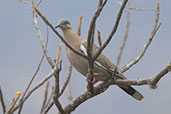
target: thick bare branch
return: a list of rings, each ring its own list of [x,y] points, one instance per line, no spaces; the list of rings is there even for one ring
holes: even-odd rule
[[[94,40],[94,34],[96,21],[98,17],[99,17],[101,12],[102,12],[103,8],[107,1],[107,0],[104,2],[104,3],[103,5],[103,0],[99,0],[98,8],[95,13],[91,21],[88,34],[87,43],[87,49],[88,61],[89,65],[88,70],[87,85],[87,88],[89,92],[93,93],[93,82],[92,84],[93,78],[93,68],[94,62],[92,58],[92,48]]]
[[[167,68],[165,68],[153,78],[145,79],[129,80],[114,80],[112,79],[107,82],[105,82],[94,88],[94,93],[91,95],[90,95],[86,92],[81,95],[77,98],[70,104],[65,107],[64,110],[66,113],[70,113],[75,110],[78,106],[87,100],[98,95],[103,92],[106,91],[109,86],[114,84],[119,85],[152,85],[153,83],[156,84],[157,84],[158,81],[165,75],[170,71],[171,73],[171,64],[170,64],[165,67]],[[155,80],[155,83],[154,82]]]
[[[157,8],[155,22],[153,28],[153,29],[150,35],[148,40],[144,46],[144,49],[143,47],[142,51],[139,56],[135,58],[136,59],[132,61],[125,65],[121,68],[120,69],[121,72],[124,72],[130,68],[138,62],[139,62],[139,61],[144,55],[152,41],[155,35],[161,24],[161,22],[158,26],[159,14],[160,10],[159,9],[159,3],[157,3],[157,7],[156,10]]]
[[[73,111],[81,104],[87,100],[98,95],[103,92],[111,85],[112,85],[113,82],[111,80],[107,82],[105,82],[94,88],[94,93],[90,95],[88,92],[83,93],[83,94],[78,97],[71,103],[64,108],[64,111],[69,114]]]

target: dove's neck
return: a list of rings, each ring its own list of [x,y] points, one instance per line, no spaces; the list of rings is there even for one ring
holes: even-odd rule
[[[67,30],[63,30],[64,39],[70,44],[75,44],[77,41],[77,43],[82,40],[81,39],[73,30],[74,29],[65,29]]]

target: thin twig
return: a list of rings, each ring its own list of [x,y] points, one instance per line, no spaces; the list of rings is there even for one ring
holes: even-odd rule
[[[55,66],[53,63],[53,62],[50,57],[49,58],[48,52],[46,48],[45,44],[43,40],[43,38],[41,34],[41,32],[38,25],[38,21],[35,9],[34,0],[32,0],[32,9],[33,15],[34,23],[38,37],[40,41],[42,48],[47,59],[52,68],[56,67]]]
[[[128,1],[129,0],[124,0],[121,7],[119,12],[117,16],[117,19],[116,20],[113,28],[112,31],[107,39],[103,45],[99,48],[98,52],[94,55],[93,60],[94,62],[101,53],[104,49],[109,43],[117,30],[121,17],[124,9]]]
[[[43,0],[40,0],[36,6],[37,7],[41,4]]]
[[[2,107],[3,113],[7,112],[6,111],[6,106],[4,102],[3,93],[1,89],[1,86],[0,89],[0,100]]]
[[[54,90],[54,87],[52,87],[52,91],[50,97],[49,98],[42,113],[41,114],[46,114],[52,107],[54,103],[54,101],[52,99],[53,98],[54,92],[55,90]],[[51,100],[52,100],[52,101]]]
[[[29,89],[33,81],[37,75],[40,69],[42,63],[44,59],[44,54],[45,56],[44,52],[43,54],[37,68],[29,83],[26,89],[23,94],[21,99],[20,100],[20,108],[18,113],[20,114],[22,109],[23,103],[23,99],[25,96],[25,95]],[[45,48],[46,48],[48,44],[49,35],[48,26],[47,29],[47,34]]]
[[[59,44],[57,54],[57,56],[55,60],[56,66],[58,66],[60,58],[61,50],[61,44]]]
[[[148,40],[144,46],[144,49],[143,47],[142,51],[139,56],[136,57],[135,60],[132,61],[125,65],[121,68],[120,69],[121,72],[124,72],[130,68],[138,62],[139,62],[139,61],[144,55],[152,41],[156,33],[160,27],[161,23],[158,25],[159,15],[160,10],[159,9],[159,3],[157,3],[157,9],[155,21],[152,32],[151,33]]]
[[[98,31],[98,35],[97,40],[98,38],[99,49],[102,45],[101,34],[99,30]]]
[[[41,112],[39,113],[42,113],[45,108],[46,102],[47,102],[48,90],[49,86],[49,82],[48,80],[45,88],[45,90],[44,97],[42,105]]]
[[[72,66],[71,63],[68,69],[68,72],[67,77],[62,89],[61,90],[59,94],[60,97],[63,93],[69,82],[71,77],[72,71]]]
[[[123,51],[124,47],[125,47],[128,36],[128,34],[130,26],[130,13],[128,10],[127,15],[127,20],[126,27],[124,28],[126,28],[123,39],[120,49],[117,59],[116,65],[116,69],[118,67],[120,62]],[[129,7],[129,3],[128,1],[128,5]]]
[[[80,14],[78,27],[77,32],[77,33],[80,37],[81,33],[82,21],[82,16],[83,18],[82,14]]]
[[[30,91],[28,91],[23,100],[24,103],[32,93],[40,87],[54,75],[54,70],[55,72],[56,68],[55,66],[54,69],[47,75],[46,75],[44,79],[38,83],[37,84],[37,85],[33,87]],[[19,103],[15,108],[14,106],[13,112],[18,109],[18,107],[22,104]]]

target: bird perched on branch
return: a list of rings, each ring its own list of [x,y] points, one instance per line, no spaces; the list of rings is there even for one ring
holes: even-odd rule
[[[68,19],[63,19],[63,18],[59,20],[59,24],[54,28],[58,28],[58,27],[62,30],[65,41],[74,49],[83,54],[87,55],[87,41],[76,34],[73,30],[71,24]],[[112,75],[116,67],[102,52],[95,61],[94,64],[94,79],[96,82],[99,81],[105,81],[112,77]],[[88,60],[87,60],[79,55],[76,54],[66,46],[66,54],[70,62],[75,69],[82,74],[82,75],[87,76],[88,72]],[[138,100],[142,100],[143,99],[143,95],[133,88],[134,87],[128,86],[118,85],[121,89],[125,91],[125,92],[133,97]],[[93,43],[92,53],[93,57],[96,52],[97,52],[99,48],[94,44]],[[118,73],[115,73],[116,80],[117,79],[125,79],[127,78]]]

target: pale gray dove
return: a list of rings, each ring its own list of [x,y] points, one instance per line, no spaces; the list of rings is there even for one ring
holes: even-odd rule
[[[70,46],[79,52],[83,54],[87,55],[87,51],[86,49],[87,45],[87,41],[84,39],[80,38],[73,30],[70,22],[66,19],[63,18],[59,20],[59,24],[55,27],[57,28],[58,27],[62,30],[64,38],[69,45],[70,43]],[[115,66],[103,53],[101,53],[94,63],[94,74],[95,72],[94,79],[96,81],[105,81],[109,79],[112,75],[116,67]],[[75,69],[82,74],[82,75],[87,76],[88,70],[88,61],[84,58],[76,54],[72,51],[66,46],[66,54],[70,62]],[[143,95],[136,90],[130,86],[121,86],[119,85],[120,88],[133,97],[138,100],[142,100],[143,99]],[[118,79],[125,79],[127,78],[118,73],[115,73],[115,77]],[[94,54],[98,51],[98,47],[94,44],[92,54]]]

